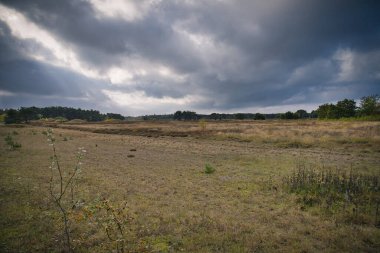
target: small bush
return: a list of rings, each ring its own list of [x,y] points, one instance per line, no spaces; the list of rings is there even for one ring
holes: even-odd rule
[[[10,150],[15,150],[21,148],[21,144],[14,141],[12,136],[9,133],[4,139]]]
[[[21,148],[21,144],[16,142],[14,142],[12,148],[13,146],[13,149]]]
[[[205,174],[211,174],[215,172],[215,168],[213,168],[210,164],[206,164],[205,167],[205,171],[204,169]]]
[[[19,133],[18,132],[14,130],[12,133],[14,135],[18,135]]]

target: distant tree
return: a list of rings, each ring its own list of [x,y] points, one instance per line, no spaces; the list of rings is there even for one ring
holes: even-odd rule
[[[236,114],[235,115],[235,119],[242,120],[244,120],[246,117],[244,113],[238,113]]]
[[[260,113],[256,113],[254,116],[254,120],[265,120],[266,118],[264,117],[266,116]]]
[[[217,113],[213,113],[211,114],[210,115],[210,119],[217,120],[221,120],[222,116],[221,118],[221,114]]]
[[[281,114],[280,118],[283,119],[298,119],[298,116],[294,113],[290,111],[287,112],[283,114]]]
[[[19,110],[19,116],[21,120],[25,122],[29,122],[30,120],[34,120],[39,119],[38,111],[39,112],[38,108],[34,107],[21,107]]]
[[[181,120],[182,118],[182,112],[180,111],[176,111],[173,116],[173,119],[176,120]]]
[[[380,114],[380,97],[377,95],[372,95],[370,96],[366,96],[361,98],[360,104],[359,113],[361,116],[368,116],[378,114]]]
[[[195,113],[197,112],[187,111],[183,111],[182,116],[184,120],[197,120],[198,118],[197,114]]]
[[[4,121],[7,124],[21,123],[22,120],[21,119],[20,115],[18,111],[14,109],[8,109]]]
[[[310,117],[309,116],[309,115],[306,110],[305,110],[302,109],[298,110],[294,113],[296,114],[298,118],[302,119]]]
[[[323,119],[335,119],[339,117],[338,113],[337,106],[333,104],[322,104],[324,105],[320,105],[316,112],[317,112],[318,116],[318,118]]]
[[[345,100],[338,101],[336,105],[336,113],[337,118],[346,117],[354,117],[356,113],[356,103],[354,100],[350,99],[343,99]]]
[[[316,110],[313,110],[310,114],[310,118],[318,118],[318,115]]]
[[[126,118],[120,114],[112,113],[107,113],[106,116],[108,119],[114,119],[123,120]]]
[[[199,116],[195,113],[197,112],[187,111],[178,111],[174,113],[173,118],[175,120],[195,120],[199,119]]]

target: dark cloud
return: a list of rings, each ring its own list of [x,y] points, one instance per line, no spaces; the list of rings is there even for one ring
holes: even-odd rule
[[[380,34],[379,1],[338,1],[269,0],[265,1],[157,1],[137,18],[130,20],[117,16],[113,17],[101,16],[90,1],[73,0],[63,1],[36,0],[32,1],[12,0],[0,0],[3,4],[22,13],[37,25],[50,32],[76,53],[80,61],[104,75],[113,67],[128,70],[145,69],[147,73],[135,74],[131,78],[116,85],[110,85],[107,81],[92,80],[72,71],[40,63],[25,56],[32,50],[44,51],[43,47],[34,41],[23,40],[14,38],[6,24],[1,24],[0,78],[1,90],[44,95],[61,94],[68,97],[86,97],[90,91],[97,95],[103,89],[125,93],[143,91],[146,96],[157,98],[171,97],[176,100],[190,95],[207,98],[186,106],[205,111],[286,105],[329,102],[347,97],[355,98],[380,91]],[[164,65],[175,73],[161,75],[157,69]],[[137,5],[147,4],[147,1],[135,1]],[[106,98],[102,96],[102,103],[109,105]],[[178,109],[173,106],[172,111]],[[97,96],[88,96],[93,99]]]
[[[5,96],[0,96],[0,106],[4,108],[9,107],[29,106],[38,105],[65,105],[75,103],[77,106],[88,107],[89,100],[99,99],[99,101],[103,101],[107,98],[98,94],[100,89],[108,86],[94,80],[90,79],[61,67],[56,67],[49,64],[39,62],[32,59],[26,54],[35,51],[39,51],[45,53],[48,57],[49,53],[36,42],[32,40],[21,40],[13,37],[8,26],[4,22],[0,22],[0,91],[5,92]],[[90,104],[96,105],[95,101],[90,101]]]

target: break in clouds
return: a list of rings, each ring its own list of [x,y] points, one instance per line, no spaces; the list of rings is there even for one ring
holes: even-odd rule
[[[319,104],[347,98],[355,98],[380,92],[380,1],[355,1],[251,0],[193,0],[162,1],[158,0],[62,0],[0,0],[0,107],[41,106],[60,105],[133,115],[160,113],[171,113],[177,110],[194,110],[201,113],[220,112],[279,112],[296,109],[313,109]]]

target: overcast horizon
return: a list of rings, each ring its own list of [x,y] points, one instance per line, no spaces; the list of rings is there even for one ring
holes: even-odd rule
[[[178,110],[191,110],[200,113],[225,113],[248,112],[275,113],[304,109],[310,112],[321,104],[333,102],[346,98],[358,100],[362,96],[380,94],[380,1],[341,1],[265,0],[166,1],[154,0],[74,0],[60,1],[36,0],[32,1],[12,0],[0,0],[0,108],[17,108],[23,106],[63,106],[119,113],[130,116],[153,114],[171,114]]]

